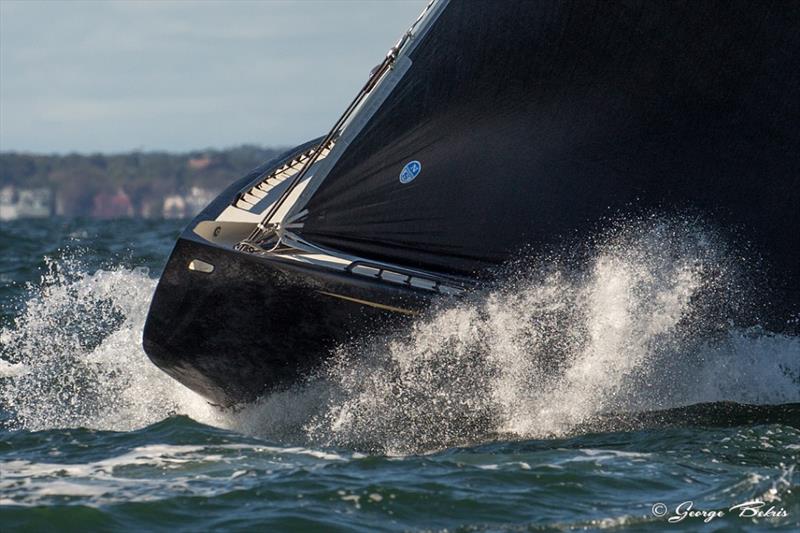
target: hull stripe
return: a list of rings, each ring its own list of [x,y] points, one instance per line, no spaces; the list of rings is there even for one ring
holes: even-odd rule
[[[316,291],[321,294],[360,304],[372,307],[390,311],[412,316],[416,316],[420,313],[417,311],[395,307],[375,302],[360,299],[324,291],[320,291]]]

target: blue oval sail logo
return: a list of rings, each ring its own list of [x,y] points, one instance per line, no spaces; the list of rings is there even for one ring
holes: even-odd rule
[[[406,184],[412,181],[418,176],[421,171],[422,166],[419,161],[414,160],[407,163],[404,167],[399,176],[399,179],[402,184]]]

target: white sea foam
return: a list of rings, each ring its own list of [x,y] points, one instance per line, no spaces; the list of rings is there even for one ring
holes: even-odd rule
[[[17,317],[12,327],[0,332],[3,341],[0,351],[4,364],[0,393],[0,401],[12,412],[14,426],[35,430],[63,427],[83,427],[124,431],[139,428],[161,420],[172,414],[185,413],[203,421],[214,422],[216,411],[198,396],[168,377],[150,363],[141,347],[141,336],[146,314],[155,285],[144,270],[118,269],[85,274],[77,261],[67,260],[60,263],[50,262],[48,272],[37,286],[33,287],[23,313]]]
[[[682,222],[635,225],[596,247],[588,269],[579,277],[560,267],[540,265],[488,294],[480,294],[456,306],[444,308],[418,321],[409,333],[388,340],[345,346],[324,373],[321,381],[328,386],[327,408],[304,425],[307,434],[326,444],[374,446],[383,451],[417,451],[455,443],[477,442],[492,434],[532,437],[565,435],[605,413],[663,409],[701,402],[730,401],[742,403],[768,404],[800,401],[800,339],[753,330],[741,331],[727,325],[732,312],[745,305],[750,293],[723,243],[710,232]]]
[[[800,402],[800,339],[726,326],[727,306],[747,297],[725,246],[710,232],[691,224],[656,222],[632,225],[596,245],[587,265],[576,274],[558,258],[510,268],[505,285],[431,311],[402,333],[386,338],[361,340],[341,347],[315,378],[289,391],[273,394],[234,413],[218,411],[152,366],[141,348],[141,331],[155,283],[144,271],[119,269],[86,273],[75,262],[54,263],[40,285],[33,287],[25,309],[13,326],[2,333],[2,398],[18,428],[39,429],[82,426],[99,429],[132,430],[183,413],[199,421],[302,446],[357,446],[388,453],[430,450],[445,445],[474,443],[503,434],[521,438],[568,434],[602,413],[658,409],[722,400],[760,404]]]
[[[358,457],[300,447],[264,446],[253,444],[182,445],[153,444],[136,447],[114,456],[84,463],[65,463],[19,460],[0,461],[0,494],[13,494],[16,498],[5,500],[6,504],[35,505],[52,500],[54,496],[78,497],[93,506],[120,502],[161,500],[164,493],[171,494],[184,492],[211,497],[230,490],[226,484],[214,482],[219,477],[220,465],[234,465],[245,457],[254,470],[235,470],[230,475],[231,479],[241,478],[252,472],[294,471],[300,466],[313,469],[323,463],[347,461]],[[296,460],[286,460],[293,455]]]

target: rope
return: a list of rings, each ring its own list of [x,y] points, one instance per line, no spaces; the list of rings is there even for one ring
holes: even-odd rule
[[[278,235],[278,242],[269,251],[275,250],[282,240],[283,233],[280,229],[280,223],[273,223],[269,222],[282,206],[299,183],[305,178],[309,171],[319,158],[321,153],[330,145],[331,149],[340,132],[343,125],[377,84],[380,78],[391,69],[398,56],[400,50],[413,36],[413,31],[430,9],[436,0],[430,1],[411,26],[388,52],[382,62],[373,72],[365,84],[316,149],[313,155],[304,164],[300,171],[294,175],[291,181],[274,204],[270,208],[248,237],[234,246],[235,250],[251,253],[263,250],[258,243],[272,234]]]

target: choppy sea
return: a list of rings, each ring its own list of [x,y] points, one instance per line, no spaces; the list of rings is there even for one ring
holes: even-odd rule
[[[296,387],[235,410],[220,411],[151,366],[141,347],[142,326],[158,276],[184,221],[33,220],[0,223],[0,531],[244,530],[263,531],[559,531],[580,530],[729,531],[800,530],[800,339],[719,322],[719,309],[746,295],[734,271],[737,257],[704,231],[682,225],[647,224],[599,246],[586,272],[572,277],[555,258],[532,268],[509,269],[507,283],[430,311],[407,330],[387,338],[363,339],[338,348],[329,363]]]

